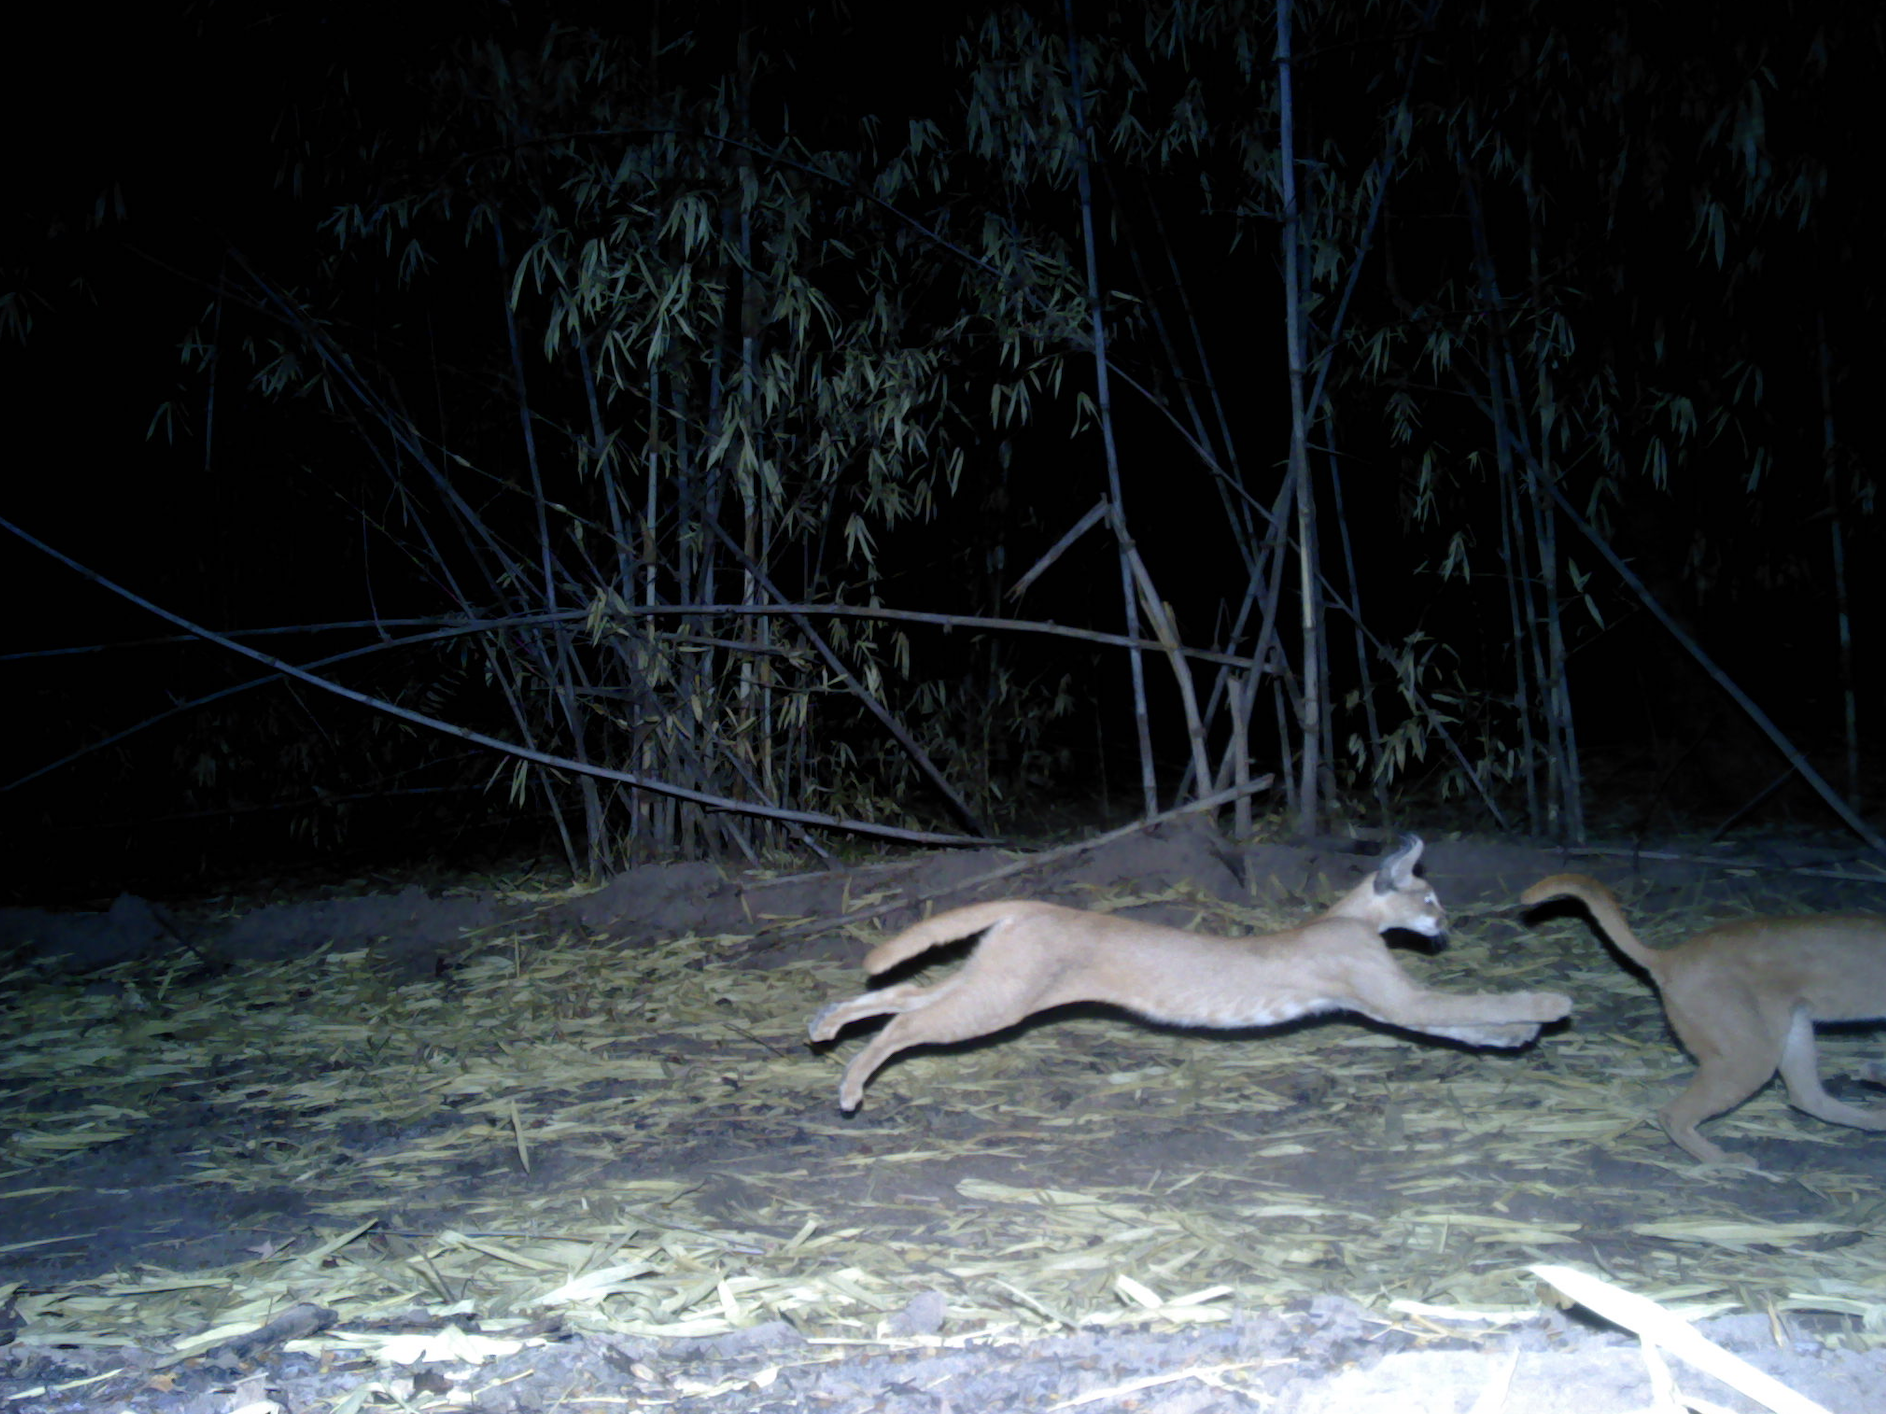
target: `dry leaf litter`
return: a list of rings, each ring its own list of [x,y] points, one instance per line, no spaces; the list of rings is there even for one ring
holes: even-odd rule
[[[1812,1172],[1789,1178],[1811,1194],[1812,1221],[1753,1219],[1734,1196],[1746,1177],[1699,1170],[1648,1119],[1691,1069],[1666,1035],[1655,997],[1583,932],[1564,925],[1523,933],[1487,910],[1459,917],[1447,952],[1403,961],[1440,988],[1562,988],[1579,1000],[1573,1028],[1514,1056],[1424,1044],[1339,1019],[1225,1038],[1087,1014],[1031,1026],[999,1042],[912,1055],[879,1074],[855,1120],[836,1113],[835,1084],[855,1037],[817,1054],[801,1040],[810,1013],[863,983],[859,969],[823,960],[759,970],[730,961],[745,936],[678,937],[649,947],[523,931],[474,946],[438,977],[392,983],[364,949],[208,970],[184,955],[74,983],[24,967],[8,977],[1,1062],[8,1203],[36,1193],[41,1163],[125,1137],[164,1107],[186,1101],[248,1122],[191,1155],[192,1184],[305,1196],[304,1213],[277,1221],[258,1211],[252,1257],[219,1270],[168,1270],[160,1259],[55,1289],[0,1285],[21,1345],[161,1348],[180,1361],[309,1302],[338,1313],[335,1325],[288,1348],[401,1362],[513,1350],[551,1325],[638,1337],[702,1337],[783,1318],[812,1340],[811,1360],[858,1343],[934,1348],[1000,1334],[1126,1323],[1172,1329],[1331,1294],[1428,1329],[1452,1316],[1518,1317],[1542,1304],[1530,1263],[1577,1262],[1688,1317],[1734,1310],[1850,1316],[1832,1342],[1863,1347],[1886,1338],[1886,1245],[1878,1180],[1847,1159],[1875,1139],[1796,1115],[1773,1086],[1711,1131],[1729,1146],[1771,1136],[1814,1152]],[[1095,892],[1086,907],[1189,904],[1199,928],[1234,933],[1285,927],[1290,917],[1166,890],[1154,897]],[[1666,1178],[1621,1192],[1592,1174],[1594,1146]],[[1824,1038],[1824,1071],[1855,1070],[1870,1054],[1865,1036]],[[1330,1152],[1354,1156],[1355,1182],[1330,1184]],[[1687,931],[1644,917],[1641,931],[1663,944]]]

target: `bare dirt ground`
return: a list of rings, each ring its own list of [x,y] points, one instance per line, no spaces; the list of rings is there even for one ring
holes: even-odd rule
[[[991,850],[780,879],[691,865],[641,868],[587,895],[407,891],[287,902],[240,913],[121,900],[106,914],[0,912],[8,981],[0,1085],[9,1131],[0,1204],[0,1409],[202,1414],[274,1410],[759,1410],[1514,1411],[1764,1407],[1678,1362],[1666,1378],[1634,1339],[1578,1310],[1555,1310],[1530,1265],[1562,1262],[1697,1314],[1704,1332],[1836,1414],[1886,1409],[1886,1139],[1795,1116],[1771,1089],[1709,1132],[1760,1162],[1756,1171],[1701,1170],[1642,1120],[1687,1070],[1648,991],[1579,924],[1520,919],[1511,902],[1528,882],[1570,866],[1608,879],[1658,943],[1734,913],[1886,907],[1873,867],[1807,845],[1580,856],[1470,840],[1431,840],[1423,868],[1456,918],[1454,949],[1406,963],[1439,986],[1566,989],[1578,1010],[1517,1056],[1423,1042],[1334,1017],[1272,1031],[1200,1036],[1102,1014],[1063,1016],[886,1067],[851,1120],[838,1116],[832,1092],[857,1035],[815,1054],[802,1029],[816,1002],[863,986],[856,963],[876,929],[976,898],[1026,894],[1227,932],[1280,924],[1325,905],[1373,864],[1368,845],[1229,847],[1202,826],[1179,824],[963,886],[1016,861]],[[1878,1088],[1846,1080],[1877,1039],[1864,1032],[1828,1041],[1829,1088],[1863,1104]]]

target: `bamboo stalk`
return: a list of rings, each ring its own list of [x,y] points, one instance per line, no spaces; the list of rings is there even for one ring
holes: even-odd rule
[[[1129,550],[1129,562],[1135,576],[1145,609],[1173,672],[1185,719],[1192,766],[1201,791],[1208,790],[1211,782],[1204,732],[1191,674],[1179,650],[1177,634],[1171,620],[1170,606],[1161,599],[1137,549]]]
[[[1815,770],[1812,765],[1750,697],[1707,654],[1656,599],[1645,584],[1590,523],[1580,515],[1563,492],[1529,457],[1524,463],[1534,484],[1556,504],[1559,512],[1589,542],[1680,645],[1734,701],[1852,831],[1872,849],[1886,856],[1886,843]]]
[[[1139,637],[1138,601],[1130,559],[1133,542],[1127,525],[1113,424],[1107,350],[1107,328],[1099,276],[1090,161],[1078,32],[1075,25],[1072,0],[1062,0],[1067,37],[1077,193],[1080,210],[1085,274],[1095,372],[1096,404],[1106,469],[1111,524],[1115,530],[1125,626],[1128,637]],[[1135,728],[1140,764],[1142,814],[1149,817],[1158,811],[1158,799],[1147,702],[1143,656],[1137,648],[1129,651]]]
[[[1248,739],[1248,707],[1253,685],[1251,679],[1244,675],[1232,675],[1228,685],[1231,738],[1227,749],[1233,761],[1233,786],[1238,792],[1234,806],[1234,840],[1241,843],[1251,838],[1253,826],[1249,797],[1251,785]]]
[[[1535,321],[1530,355],[1535,383],[1534,408],[1541,430],[1538,459],[1532,456],[1529,433],[1517,443],[1526,469],[1540,581],[1545,603],[1546,667],[1539,676],[1547,718],[1553,791],[1549,798],[1559,837],[1580,844],[1585,838],[1582,771],[1569,692],[1569,669],[1559,588],[1556,523],[1531,471],[1534,466],[1550,467],[1552,450],[1544,431],[1557,425],[1559,413],[1549,350],[1540,346],[1543,334]],[[1521,164],[1520,181],[1528,215],[1528,279],[1534,309],[1546,309],[1546,288],[1540,253],[1538,203],[1530,164]],[[1521,384],[1509,355],[1508,382],[1516,397]]]
[[[1290,0],[1279,0],[1276,16],[1280,120],[1279,153],[1283,202],[1282,244],[1286,342],[1291,421],[1289,475],[1295,486],[1303,688],[1299,715],[1301,784],[1296,803],[1297,831],[1307,837],[1317,832],[1322,813],[1318,795],[1324,715],[1319,577],[1315,507],[1307,451],[1307,411],[1304,400],[1305,344],[1299,247],[1305,242],[1297,193],[1293,98],[1293,68]]]
[[[1505,381],[1508,362],[1505,309],[1475,172],[1455,154],[1468,209],[1477,295],[1487,323],[1485,369],[1494,431],[1497,509],[1513,656],[1514,702],[1521,743],[1521,771],[1529,829],[1539,833],[1543,827],[1531,679],[1527,670],[1529,656],[1539,663],[1527,589],[1527,539],[1520,521],[1518,489],[1522,479],[1515,470],[1504,434],[1511,409],[1520,407],[1514,388],[1510,395]]]
[[[1828,481],[1830,557],[1834,585],[1839,674],[1843,709],[1842,720],[1845,757],[1847,799],[1857,810],[1860,800],[1860,763],[1856,684],[1854,670],[1850,605],[1838,478],[1838,447],[1833,410],[1831,356],[1824,311],[1817,311],[1816,328],[1824,462]]]
[[[538,592],[544,606],[554,616],[560,605],[559,573],[550,533],[549,512],[521,339],[512,296],[517,274],[510,266],[501,222],[492,223],[496,258],[504,277],[500,295],[522,451],[529,479],[540,581]],[[587,763],[588,753],[583,716],[578,709],[572,683],[574,672],[570,642],[565,623],[552,619],[545,630],[550,640],[549,650],[539,649],[539,666],[553,702],[562,714],[571,757]],[[579,861],[574,853],[569,860],[572,874],[598,880],[605,873],[604,844],[605,831],[596,779],[586,775],[578,778],[584,818]],[[547,797],[554,794],[552,781],[546,776],[541,783]],[[572,845],[565,831],[566,853]]]
[[[1341,483],[1340,460],[1334,449],[1334,430],[1329,427],[1325,438],[1330,442],[1329,473],[1332,500],[1351,604],[1354,608],[1351,637],[1355,648],[1358,689],[1368,739],[1370,788],[1377,807],[1378,822],[1385,830],[1391,825],[1391,811],[1385,781],[1379,768],[1383,758],[1383,743],[1374,696],[1374,685],[1365,638],[1360,628],[1360,581],[1346,515]]]

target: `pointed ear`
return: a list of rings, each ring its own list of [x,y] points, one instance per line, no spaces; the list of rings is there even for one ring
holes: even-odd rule
[[[1413,871],[1424,849],[1424,843],[1417,835],[1405,834],[1400,838],[1399,847],[1382,861],[1375,876],[1374,893],[1382,895],[1407,887],[1414,877]]]

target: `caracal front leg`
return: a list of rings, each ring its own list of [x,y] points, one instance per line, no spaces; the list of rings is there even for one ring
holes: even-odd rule
[[[1430,989],[1415,982],[1385,955],[1385,967],[1353,978],[1351,1005],[1364,1014],[1391,1025],[1479,1045],[1518,1046],[1532,1039],[1542,1025],[1560,1019],[1570,1013],[1572,1000],[1562,994],[1547,992],[1484,993],[1455,994]]]
[[[1809,1114],[1826,1121],[1872,1131],[1886,1130],[1886,1112],[1858,1107],[1841,1102],[1826,1093],[1819,1075],[1817,1050],[1812,1021],[1806,1012],[1796,1010],[1784,1042],[1779,1068],[1793,1105]]]

